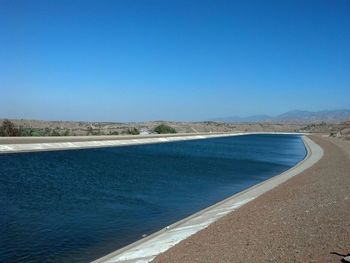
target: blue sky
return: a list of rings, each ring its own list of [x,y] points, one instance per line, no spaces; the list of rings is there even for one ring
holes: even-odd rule
[[[0,117],[57,120],[126,121],[159,120],[201,120],[232,115],[277,114],[293,109],[316,110],[350,108],[350,1],[271,0],[251,1],[217,1],[145,0],[77,1],[73,0],[45,1],[0,1]]]

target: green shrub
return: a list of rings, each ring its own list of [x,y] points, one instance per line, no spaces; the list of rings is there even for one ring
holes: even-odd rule
[[[158,133],[159,134],[163,134],[176,133],[176,130],[173,128],[169,126],[164,124],[162,124],[158,125],[158,126],[154,128],[154,132]]]
[[[31,128],[26,128],[20,127],[19,132],[20,136],[31,136],[32,130]]]
[[[33,130],[32,129],[30,137],[31,136],[35,136],[33,137],[40,136],[45,136],[45,132],[40,130]]]
[[[126,133],[126,134],[135,135],[139,135],[140,133],[139,129],[135,128],[137,127],[131,127],[133,128],[129,128]]]

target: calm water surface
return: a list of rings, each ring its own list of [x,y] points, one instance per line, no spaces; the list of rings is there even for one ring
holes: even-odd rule
[[[304,146],[299,136],[289,135],[249,135],[210,139],[123,147],[12,154],[0,155],[0,262],[88,262],[139,239],[144,234],[148,234],[200,210],[244,189],[285,171],[303,159],[306,153]]]

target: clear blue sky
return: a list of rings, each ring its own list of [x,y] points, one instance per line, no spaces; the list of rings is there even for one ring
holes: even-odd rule
[[[26,1],[0,0],[0,117],[58,120],[129,121],[165,119],[170,120],[198,120],[235,115],[268,114],[272,115],[295,109],[314,110],[350,108],[350,1],[267,0],[255,1],[220,1],[140,0],[82,1],[68,0]]]

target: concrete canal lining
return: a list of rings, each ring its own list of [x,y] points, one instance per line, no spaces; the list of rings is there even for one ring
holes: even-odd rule
[[[198,212],[193,215],[171,225],[151,235],[96,260],[92,263],[129,263],[133,262],[137,263],[150,262],[159,254],[167,250],[181,241],[205,228],[213,222],[217,220],[270,190],[312,166],[322,158],[323,154],[322,148],[307,137],[303,135],[302,139],[307,150],[306,158],[300,162],[295,166],[283,173],[247,189],[228,198],[216,204]]]
[[[83,140],[73,141],[57,140],[51,141],[49,137],[43,138],[37,142],[23,143],[14,143],[0,144],[0,153],[8,153],[29,152],[44,151],[67,150],[90,148],[113,147],[124,146],[159,143],[180,141],[189,140],[212,138],[228,136],[240,135],[240,133],[233,134],[229,134],[196,134],[169,135],[147,136],[127,136],[126,138],[121,136],[113,139],[109,139],[105,135],[105,139],[101,140],[96,140],[97,138],[82,138]],[[18,140],[21,142],[22,140]]]
[[[0,137],[0,153],[8,153],[29,152],[44,151],[67,150],[90,148],[113,147],[133,145],[149,144],[180,141],[190,140],[214,138],[230,136],[257,134],[263,134],[261,133],[201,133],[197,134],[182,134],[160,135],[132,136],[95,136],[65,137],[8,137]],[[266,132],[266,134],[278,134],[280,133]],[[296,134],[294,133],[282,133],[285,134]]]

